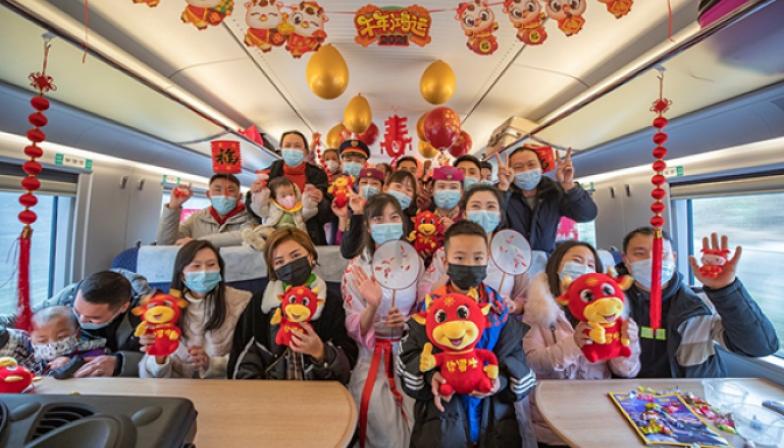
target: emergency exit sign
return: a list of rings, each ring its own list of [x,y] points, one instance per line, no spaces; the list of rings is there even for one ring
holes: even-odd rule
[[[664,171],[663,173],[665,177],[679,177],[684,176],[685,171],[684,167],[679,165],[680,166],[675,166],[667,167]]]
[[[55,153],[55,165],[59,166],[63,166],[76,168],[81,169],[88,171],[92,171],[93,163],[92,159],[87,159],[61,153]]]

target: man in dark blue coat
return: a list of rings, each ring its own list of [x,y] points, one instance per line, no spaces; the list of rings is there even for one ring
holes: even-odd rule
[[[750,357],[760,357],[773,354],[779,349],[779,343],[774,327],[736,276],[736,268],[743,250],[738,246],[733,256],[728,259],[719,275],[715,278],[702,273],[695,258],[690,256],[690,265],[696,279],[702,283],[707,300],[703,300],[685,283],[682,275],[675,270],[675,257],[669,237],[665,234],[662,268],[662,328],[654,331],[650,327],[651,251],[655,232],[651,227],[641,227],[629,233],[624,239],[623,269],[635,277],[635,283],[627,292],[631,315],[640,328],[641,358],[641,370],[638,377],[654,378],[685,377],[697,378],[726,376],[726,369],[716,351],[717,344],[731,352]],[[714,232],[710,242],[704,237],[703,249],[724,250],[729,254],[727,235],[720,238]]]
[[[597,217],[597,206],[587,192],[575,182],[570,149],[565,158],[555,161],[551,147],[523,146],[514,150],[508,157],[506,166],[499,166],[499,189],[505,192],[506,211],[509,227],[519,232],[527,238],[533,250],[538,250],[550,253],[554,250],[557,227],[561,217],[565,216],[577,222],[589,222]],[[556,168],[555,180],[543,176],[543,173]]]

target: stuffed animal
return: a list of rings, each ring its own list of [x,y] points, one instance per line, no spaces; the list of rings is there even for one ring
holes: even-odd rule
[[[169,294],[157,293],[142,300],[142,302],[132,310],[133,314],[141,317],[142,321],[136,328],[134,334],[137,338],[143,335],[154,335],[155,339],[152,345],[147,346],[146,353],[152,356],[167,356],[175,352],[179,345],[182,332],[178,326],[178,321],[181,315],[181,309],[187,307],[187,302],[180,297],[180,292],[172,289]]]
[[[27,369],[19,364],[14,358],[8,357],[0,357],[0,393],[21,393],[28,389],[33,381],[34,375]]]
[[[547,35],[544,25],[547,17],[543,10],[539,0],[504,0],[504,11],[508,16],[512,24],[517,30],[517,38],[521,41],[528,45],[539,45],[545,42]]]
[[[495,16],[490,6],[486,0],[474,0],[470,2],[463,2],[458,5],[456,18],[460,23],[462,29],[466,37],[468,37],[467,46],[470,50],[480,55],[489,55],[495,52],[498,48],[498,41],[494,34],[498,28],[498,24],[495,20]]]
[[[327,37],[325,30],[325,24],[328,20],[323,8],[315,1],[303,1],[292,8],[292,12],[288,19],[288,21],[279,28],[288,38],[286,48],[294,58],[299,58],[306,53],[318,50]]]
[[[494,353],[489,350],[475,348],[487,325],[487,315],[490,309],[490,304],[480,306],[476,299],[466,295],[453,293],[434,300],[428,295],[426,299],[425,323],[427,336],[430,342],[425,344],[420,359],[420,371],[426,372],[438,367],[446,382],[439,387],[439,394],[446,396],[456,393],[461,394],[469,394],[473,392],[487,393],[492,390],[494,381],[498,375],[498,361]],[[420,324],[424,316],[420,313],[414,317]],[[442,351],[433,355],[433,346]]]
[[[263,52],[269,52],[273,46],[282,46],[286,41],[286,36],[278,30],[287,17],[282,10],[282,2],[275,0],[249,0],[244,5],[246,9],[245,23],[249,26],[245,35],[244,42],[248,47],[257,47]]]
[[[557,299],[560,304],[568,307],[570,312],[576,319],[586,322],[591,328],[585,332],[590,336],[591,342],[583,346],[582,351],[586,359],[590,362],[595,362],[620,357],[627,357],[631,355],[630,341],[622,334],[624,305],[625,300],[623,291],[632,286],[634,280],[629,276],[615,278],[603,273],[591,273],[580,276],[574,281],[566,276],[561,282],[566,291]]]
[[[559,29],[567,36],[571,36],[581,31],[586,20],[582,17],[587,8],[587,0],[548,0],[545,4],[545,8],[548,16],[557,21]]]
[[[218,26],[233,10],[233,0],[186,0],[187,5],[180,16],[183,23],[192,23],[198,30],[203,30],[210,26]]]
[[[336,178],[328,188],[328,194],[333,195],[333,205],[337,208],[343,208],[348,204],[350,191],[353,189],[354,181],[353,177],[348,175],[344,175]]]
[[[414,230],[409,234],[408,239],[413,245],[417,252],[427,258],[431,257],[435,252],[439,248],[443,245],[444,234],[445,230],[441,219],[434,213],[430,211],[419,211],[414,218]]]
[[[608,11],[612,14],[617,18],[621,18],[629,13],[631,9],[633,4],[633,0],[598,0],[606,5]]]
[[[701,261],[703,264],[699,270],[702,275],[709,278],[718,278],[723,273],[724,267],[728,260],[728,256],[730,252],[728,249],[702,249],[702,254]]]
[[[304,333],[302,323],[310,321],[317,314],[318,308],[324,304],[324,301],[318,297],[318,288],[310,288],[306,286],[289,286],[280,297],[281,305],[276,310],[270,322],[271,324],[280,326],[275,339],[276,344],[282,346],[289,346],[292,338],[292,333]]]

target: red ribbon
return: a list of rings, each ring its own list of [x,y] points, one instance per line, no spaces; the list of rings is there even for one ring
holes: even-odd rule
[[[390,389],[396,403],[400,408],[403,417],[407,420],[406,413],[402,406],[403,396],[397,388],[393,371],[392,356],[392,341],[383,339],[377,339],[375,345],[370,367],[363,390],[361,398],[359,418],[359,438],[360,448],[364,448],[367,434],[367,421],[369,404],[378,372],[382,355],[386,366],[386,374]]]

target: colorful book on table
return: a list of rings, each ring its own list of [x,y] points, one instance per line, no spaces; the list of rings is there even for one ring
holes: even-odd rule
[[[714,430],[689,407],[684,399],[679,393],[649,394],[633,391],[629,393],[609,393],[610,397],[646,445],[687,446],[685,447],[697,446],[705,448],[718,448],[731,447],[732,445]]]

